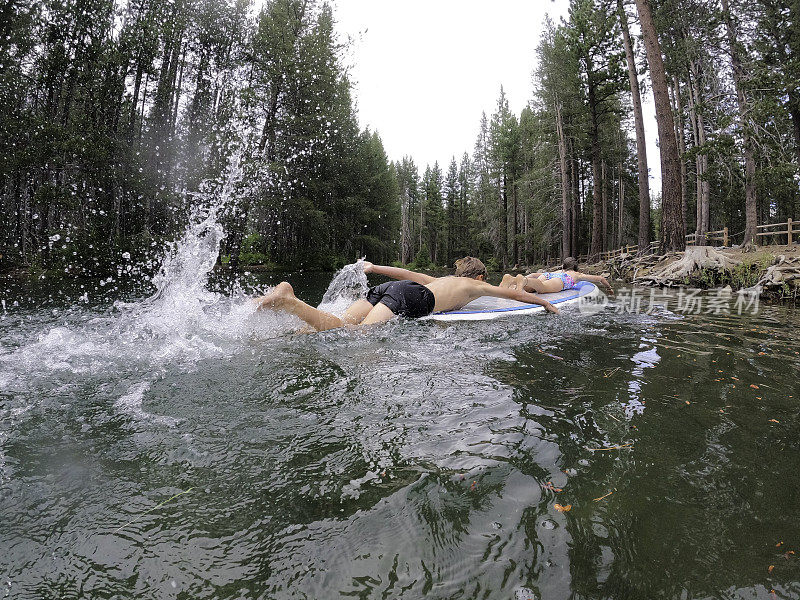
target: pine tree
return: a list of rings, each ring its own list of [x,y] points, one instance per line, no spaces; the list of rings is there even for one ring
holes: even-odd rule
[[[449,265],[454,261],[456,253],[458,229],[459,201],[460,192],[459,187],[459,175],[455,157],[453,157],[448,168],[447,174],[444,181],[443,197],[445,205],[445,223],[444,228],[445,238],[443,260],[443,264]]]
[[[680,161],[673,129],[673,116],[669,96],[668,86],[657,32],[653,21],[652,10],[649,0],[636,0],[651,76],[655,105],[661,155],[662,185],[662,237],[661,241],[662,251],[685,249],[685,230],[683,226],[680,192]]]
[[[611,113],[615,98],[622,88],[622,58],[617,41],[619,32],[617,20],[603,3],[596,4],[594,0],[573,0],[570,9],[570,42],[575,46],[586,87],[586,101],[590,119],[589,138],[590,144],[589,148],[592,171],[592,221],[591,254],[596,255],[605,248],[605,229],[603,225],[602,193],[606,183],[602,176],[602,164],[600,134],[603,119]]]
[[[646,252],[650,245],[650,203],[649,174],[640,89],[638,78],[637,67],[633,45],[628,25],[628,17],[622,0],[617,0],[617,11],[619,16],[627,62],[632,106],[634,117],[637,153],[639,202],[639,214],[638,247],[640,253]]]

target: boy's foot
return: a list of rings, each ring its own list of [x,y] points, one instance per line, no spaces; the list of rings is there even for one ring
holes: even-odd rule
[[[268,294],[256,299],[258,309],[273,309],[280,308],[284,305],[286,300],[295,298],[292,286],[287,282],[281,282]]]

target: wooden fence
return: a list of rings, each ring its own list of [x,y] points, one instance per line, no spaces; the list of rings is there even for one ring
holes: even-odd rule
[[[706,241],[722,241],[724,246],[729,246],[729,239],[728,228],[726,226],[721,230],[706,232]],[[697,234],[695,233],[685,235],[687,245],[697,245],[696,240]]]
[[[785,238],[786,244],[792,246],[795,234],[800,234],[800,222],[788,218],[788,222],[761,225],[757,226],[757,237],[771,236],[775,239]],[[706,232],[706,242],[718,241],[722,242],[722,247],[730,246],[730,238],[728,226],[719,230]],[[599,253],[600,260],[608,261],[622,254],[638,252],[638,245],[627,245],[620,248]],[[656,240],[651,242],[648,254],[658,253],[660,242]],[[687,246],[696,244],[696,233],[692,233],[685,236]],[[579,262],[586,262],[589,258],[590,254],[583,254],[578,257]],[[558,259],[548,259],[547,265],[559,263]],[[783,243],[778,240],[777,244]]]
[[[800,234],[800,229],[793,229],[793,226],[800,225],[800,223],[793,222],[791,218],[785,223],[781,223],[761,225],[756,226],[758,230],[767,229],[777,227],[785,227],[785,230],[767,231],[756,232],[756,237],[767,236],[779,236],[786,235],[787,245],[791,246],[793,242],[793,234]]]

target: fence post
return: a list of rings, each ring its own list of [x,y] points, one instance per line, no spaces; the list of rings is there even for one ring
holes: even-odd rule
[[[728,245],[728,228],[727,226],[723,228],[723,246],[727,247]]]
[[[792,241],[793,223],[791,218],[788,218],[787,229],[787,245],[790,246],[792,245]]]

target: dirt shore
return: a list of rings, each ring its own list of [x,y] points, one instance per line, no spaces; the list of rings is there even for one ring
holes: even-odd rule
[[[631,284],[667,287],[688,287],[706,289],[730,286],[733,290],[746,289],[757,290],[763,298],[796,302],[800,294],[800,246],[773,245],[759,247],[750,253],[736,248],[689,247],[686,252],[677,252],[639,257],[634,254],[622,254],[606,261],[593,262],[580,265],[581,270],[591,274],[599,274]]]

